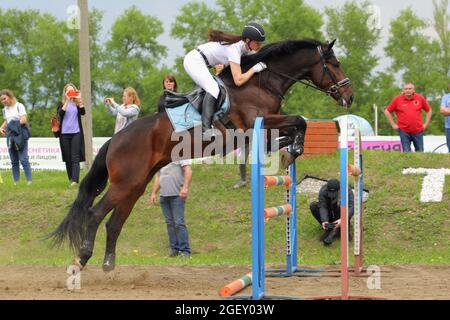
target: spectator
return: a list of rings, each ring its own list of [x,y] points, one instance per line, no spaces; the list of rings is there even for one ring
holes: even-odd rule
[[[60,132],[59,139],[63,162],[65,162],[68,178],[71,183],[70,186],[74,186],[79,183],[80,169],[80,162],[85,161],[85,150],[83,129],[81,120],[81,116],[85,114],[85,110],[81,98],[81,94],[73,84],[66,84],[63,90],[62,101],[58,104],[57,113],[60,119]]]
[[[311,202],[310,207],[311,213],[325,231],[320,238],[324,245],[330,245],[336,236],[340,235],[340,227],[341,223],[340,210],[340,182],[335,179],[331,179],[319,190],[318,202]],[[348,189],[348,216],[349,226],[350,226],[350,221],[354,213],[354,194],[350,187]],[[349,240],[351,240],[350,231],[350,227],[349,229]]]
[[[191,160],[183,160],[173,162],[162,168],[156,175],[155,181],[150,199],[153,204],[156,204],[157,191],[161,190],[160,195],[160,202],[165,219],[169,238],[169,257],[173,257],[180,255],[185,258],[190,258],[191,250],[189,244],[188,231],[185,222],[185,202],[187,198],[192,175]]]
[[[32,180],[32,174],[28,156],[28,138],[30,137],[27,125],[27,115],[24,105],[18,102],[12,91],[8,89],[5,89],[0,92],[0,102],[4,105],[3,112],[3,117],[5,120],[0,127],[0,132],[3,136],[7,135],[7,145],[12,167],[14,185],[16,185],[20,179],[20,166],[19,162],[21,163],[24,171],[27,182],[27,184],[31,184]]]
[[[447,145],[449,153],[450,153],[450,93],[446,94],[442,98],[440,109],[440,113],[445,117],[445,129]],[[450,84],[449,86],[449,91],[450,89]]]
[[[241,67],[241,57],[253,50],[258,51],[265,40],[265,31],[258,23],[250,23],[244,27],[241,35],[235,35],[216,30],[209,30],[209,42],[202,44],[188,53],[184,59],[184,69],[196,84],[206,91],[203,101],[202,108],[202,120],[203,140],[209,141],[212,134],[211,128],[213,116],[216,110],[216,106],[220,91],[219,86],[209,71],[212,66],[219,64],[226,66],[230,65],[232,76],[236,86],[241,86],[247,82],[253,75],[266,69],[267,67],[263,62],[259,62],[243,74]]]
[[[402,144],[403,152],[411,152],[411,141],[413,144],[416,152],[424,152],[423,134],[430,122],[432,114],[432,110],[426,100],[422,95],[415,93],[415,86],[411,83],[404,84],[404,90],[402,94],[394,98],[384,112],[390,124],[394,130],[399,130],[400,139]],[[426,118],[424,125],[422,121],[422,110],[426,111]],[[395,123],[391,113],[395,111],[398,123]]]
[[[177,82],[174,76],[173,76],[169,74],[164,77],[162,82],[162,86],[164,91],[168,91],[177,92]],[[165,97],[164,93],[159,97],[158,104],[158,111],[156,112],[161,112],[165,111]]]
[[[122,100],[123,104],[119,105],[114,101],[113,97],[105,98],[105,104],[108,110],[112,115],[116,116],[116,121],[115,125],[114,134],[126,127],[138,118],[138,116],[140,109],[140,100],[137,93],[135,89],[131,87],[127,87],[123,92]]]

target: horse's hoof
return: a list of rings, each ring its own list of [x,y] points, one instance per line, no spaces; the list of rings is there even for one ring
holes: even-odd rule
[[[243,187],[247,185],[247,182],[245,181],[240,180],[240,181],[236,183],[233,187],[234,189],[238,189]]]
[[[283,169],[286,169],[291,164],[295,161],[295,160],[294,156],[290,153],[284,150],[282,150],[280,151],[281,159],[281,163],[283,167]]]
[[[115,265],[111,264],[103,264],[102,267],[103,271],[107,273],[113,271],[115,269]]]

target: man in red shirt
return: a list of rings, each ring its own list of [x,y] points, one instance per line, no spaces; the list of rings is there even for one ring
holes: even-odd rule
[[[393,129],[399,131],[401,141],[404,152],[411,152],[411,141],[413,144],[416,152],[424,152],[423,134],[430,122],[432,114],[432,110],[425,98],[422,95],[415,93],[415,86],[411,83],[404,84],[404,90],[402,94],[394,98],[384,112]],[[426,118],[424,125],[422,121],[422,110],[426,111]],[[395,123],[391,113],[395,111],[398,123]]]

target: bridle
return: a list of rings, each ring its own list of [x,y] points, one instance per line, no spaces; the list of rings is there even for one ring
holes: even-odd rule
[[[266,70],[270,72],[288,79],[302,84],[306,86],[317,90],[323,92],[328,95],[336,95],[339,100],[341,96],[339,89],[349,86],[351,82],[349,78],[341,79],[343,80],[338,81],[334,75],[330,70],[327,64],[327,60],[334,56],[333,50],[324,53],[321,46],[318,46],[317,49],[320,56],[320,61],[316,62],[311,65],[312,66],[318,63],[322,63],[322,68],[323,70],[320,82],[320,86],[322,84],[326,74],[330,78],[333,84],[326,90],[319,87],[314,84],[310,81],[306,81],[301,79],[294,78],[284,73],[271,69],[267,68]]]

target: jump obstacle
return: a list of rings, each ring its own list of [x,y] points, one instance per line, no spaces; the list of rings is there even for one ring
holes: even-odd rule
[[[228,297],[241,290],[252,283],[252,296],[238,296],[234,298],[250,298],[256,300],[270,297],[265,295],[265,271],[272,272],[282,272],[279,276],[290,276],[297,272],[320,272],[324,270],[316,270],[298,269],[297,262],[296,215],[296,167],[294,161],[287,170],[287,175],[281,177],[263,176],[264,150],[262,146],[266,145],[262,130],[264,126],[263,118],[258,117],[255,122],[252,144],[252,224],[252,272],[238,279],[223,287],[220,291],[221,296]],[[309,299],[349,299],[348,234],[348,173],[355,177],[354,194],[355,198],[354,205],[354,250],[355,264],[354,271],[357,276],[363,269],[362,218],[363,172],[362,168],[361,137],[359,129],[355,129],[354,152],[354,165],[348,163],[348,124],[346,120],[342,124],[340,132],[340,179],[341,231],[341,296],[337,297],[330,296],[314,297]],[[271,218],[286,214],[286,270],[264,270],[264,223]],[[264,209],[264,188],[275,186],[284,186],[286,190],[286,204],[278,207]],[[371,299],[366,297],[351,297],[357,299]]]
[[[340,131],[340,144],[339,148],[340,158],[340,202],[341,224],[340,230],[341,262],[340,274],[341,282],[341,292],[340,296],[331,296],[309,297],[309,299],[318,300],[347,300],[351,299],[362,300],[377,299],[379,298],[356,296],[349,296],[349,273],[353,271],[355,276],[360,276],[363,269],[363,230],[362,226],[363,200],[363,164],[361,134],[359,129],[355,127],[354,134],[354,160],[353,164],[349,164],[348,151],[348,121],[345,117],[341,122]],[[348,186],[349,174],[354,177],[354,269],[349,268],[349,243],[348,238],[349,234],[348,205]]]
[[[265,139],[263,130],[264,126],[264,122],[263,118],[259,117],[255,121],[254,130],[252,140],[251,189],[252,195],[252,273],[245,276],[230,283],[223,287],[220,291],[221,296],[229,296],[241,290],[252,283],[252,296],[239,296],[233,298],[250,298],[255,299],[270,298],[265,293],[265,276],[289,277],[297,273],[310,273],[321,272],[322,270],[299,269],[297,263],[296,200],[296,166],[294,161],[286,170],[286,176],[264,176],[263,172]],[[286,269],[265,270],[264,265],[265,258],[264,251],[264,223],[271,219],[282,215],[286,216]],[[264,188],[283,186],[286,188],[286,203],[276,207],[264,208]]]
[[[359,129],[355,127],[354,134],[354,165],[349,164],[348,153],[348,121],[344,117],[340,131],[340,200],[341,222],[340,238],[341,242],[341,300],[349,300],[349,251],[348,238],[349,234],[348,203],[348,184],[349,172],[354,178],[354,254],[355,262],[354,269],[355,275],[359,275],[362,271],[363,265],[363,251],[362,242],[363,238],[362,217],[363,174],[363,168],[361,148],[361,134]]]

